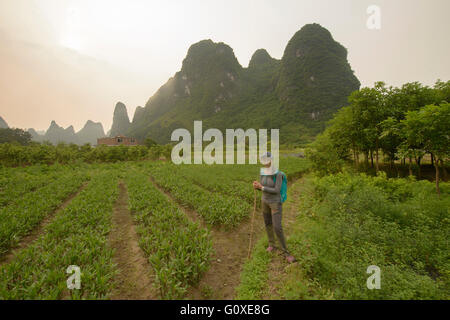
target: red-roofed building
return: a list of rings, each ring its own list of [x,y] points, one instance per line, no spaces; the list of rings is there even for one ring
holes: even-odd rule
[[[138,143],[136,139],[135,138],[118,135],[118,136],[113,137],[99,138],[97,140],[97,145],[117,146],[122,145],[132,146],[133,145],[138,145]]]

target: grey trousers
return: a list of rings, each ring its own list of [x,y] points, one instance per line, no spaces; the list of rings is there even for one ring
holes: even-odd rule
[[[282,220],[282,204],[279,202],[269,203],[262,200],[262,209],[266,230],[269,242],[269,245],[275,247],[274,230],[280,243],[282,251],[286,254],[290,254],[287,249],[281,222]]]

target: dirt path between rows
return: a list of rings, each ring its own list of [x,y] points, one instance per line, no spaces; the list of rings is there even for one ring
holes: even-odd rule
[[[240,275],[243,266],[247,258],[251,225],[251,211],[248,219],[243,221],[238,227],[230,231],[226,231],[220,228],[208,226],[198,214],[193,210],[180,204],[171,194],[162,188],[151,178],[150,179],[154,185],[173,202],[176,203],[185,214],[194,221],[199,223],[203,227],[209,229],[211,234],[214,252],[211,259],[210,267],[202,277],[198,285],[189,289],[186,298],[195,300],[210,299],[219,299],[230,300],[235,298],[235,290],[240,282]],[[256,210],[254,222],[254,235],[252,243],[254,245],[257,240],[256,235],[260,234],[263,227],[263,220],[260,210]]]
[[[50,224],[54,218],[60,211],[64,210],[79,193],[86,188],[88,182],[84,182],[81,186],[77,191],[73,193],[56,208],[53,212],[48,215],[41,221],[37,227],[33,229],[30,233],[22,238],[17,246],[12,249],[7,253],[0,257],[0,266],[10,263],[19,253],[30,245],[44,233],[46,226]]]
[[[153,287],[153,278],[151,274],[152,269],[150,264],[139,246],[138,237],[136,232],[132,216],[128,208],[128,195],[127,190],[123,182],[119,182],[119,195],[113,211],[113,218],[112,216],[113,227],[109,237],[110,244],[115,250],[113,261],[117,266],[119,272],[115,279],[116,286],[111,295],[111,299],[116,300],[140,300],[159,299]]]
[[[270,262],[268,270],[268,281],[267,290],[262,298],[263,300],[276,299],[282,299],[279,294],[279,286],[283,277],[286,273],[286,268],[295,268],[298,264],[295,262],[291,264],[287,263],[284,256],[278,252],[275,251]],[[283,207],[282,225],[286,240],[289,238],[289,234],[295,230],[293,230],[294,223],[298,214],[298,208],[300,195],[303,190],[304,179],[303,177],[293,182],[289,187],[290,191],[289,198]],[[294,231],[298,232],[298,230]]]
[[[211,232],[214,251],[210,267],[196,287],[191,287],[188,293],[189,299],[234,299],[236,294],[235,290],[240,283],[240,276],[244,264],[247,259],[251,225],[251,221],[244,221],[234,230],[230,231],[226,231],[215,228],[208,228]],[[255,213],[254,228],[254,233],[252,243],[253,247],[256,241],[256,235],[261,232],[263,225],[263,220],[258,211]],[[192,211],[188,215],[195,215],[196,213]]]

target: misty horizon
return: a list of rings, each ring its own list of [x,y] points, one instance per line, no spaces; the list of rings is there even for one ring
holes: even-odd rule
[[[381,10],[381,30],[369,30],[366,26],[368,1],[264,1],[213,3],[203,4],[197,1],[161,3],[157,4],[144,1],[92,1],[85,3],[67,0],[27,1],[3,1],[0,5],[0,64],[3,71],[0,77],[0,115],[10,127],[33,128],[38,131],[46,131],[52,120],[65,129],[72,125],[77,133],[90,120],[101,123],[106,134],[111,127],[115,104],[120,101],[125,104],[131,121],[137,106],[144,106],[150,97],[179,70],[190,45],[205,39],[226,43],[233,49],[237,59],[243,67],[247,67],[252,54],[262,47],[274,58],[281,59],[286,45],[295,32],[308,23],[318,23],[330,31],[334,39],[347,48],[349,62],[362,86],[373,86],[375,81],[384,81],[389,86],[400,86],[404,83],[416,81],[431,86],[439,79],[446,81],[450,78],[449,45],[446,40],[448,25],[445,14],[450,10],[449,1],[436,0],[429,4],[422,1],[376,1]]]

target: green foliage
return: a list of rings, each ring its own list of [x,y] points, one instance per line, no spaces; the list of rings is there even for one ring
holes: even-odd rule
[[[9,204],[0,209],[0,216],[2,217],[0,221],[0,254],[4,253],[13,246],[25,235],[38,225],[42,219],[55,210],[70,194],[75,192],[87,178],[83,170],[71,173],[71,168],[67,167],[65,169],[56,171],[60,176],[51,175],[46,180],[46,176],[40,175],[37,179],[29,180],[25,183],[17,184],[14,178],[7,184],[2,198],[7,199],[11,199]],[[20,202],[10,198],[21,193],[25,193],[20,198]],[[29,192],[34,189],[38,189],[34,192]],[[35,180],[40,179],[40,181]]]
[[[311,160],[312,164],[312,169],[319,173],[320,175],[324,175],[331,174],[339,172],[342,168],[344,164],[344,160],[339,157],[339,152],[336,147],[331,141],[332,138],[329,136],[328,132],[326,132],[318,136],[317,137],[314,143],[311,144],[310,147],[306,149],[306,153],[307,157]]]
[[[191,222],[187,216],[162,193],[154,187],[145,172],[131,169],[126,175],[128,190],[129,188],[130,207],[138,224],[138,233],[140,237],[140,246],[147,255],[156,275],[156,285],[163,299],[179,299],[184,296],[188,287],[198,282],[201,275],[207,270],[212,249],[212,244],[208,231],[202,228],[197,223]]]
[[[0,128],[0,144],[7,143],[16,143],[22,145],[28,145],[31,141],[31,134],[21,129],[15,128],[17,129],[5,128]]]
[[[140,246],[148,257],[155,272],[155,284],[164,299],[179,299],[184,297],[189,286],[196,285],[208,267],[212,252],[210,232],[196,224],[151,182],[150,176],[181,204],[194,209],[211,225],[237,226],[250,212],[253,193],[250,182],[258,177],[259,165],[205,165],[177,166],[163,163],[128,162],[117,164],[38,165],[21,168],[0,167],[0,252],[5,252],[32,230],[84,182],[89,180],[87,186],[46,226],[42,235],[27,248],[21,250],[13,260],[0,268],[0,299],[103,299],[109,297],[117,270],[112,261],[114,253],[107,240],[111,227],[111,212],[118,193],[118,179],[124,179],[128,187],[129,205],[136,223]],[[450,184],[442,182],[440,198],[435,195],[433,183],[412,179],[389,179],[381,172],[375,178],[349,171],[315,179],[313,184],[298,183],[301,189],[288,188],[300,196],[300,212],[288,235],[288,247],[299,262],[285,267],[285,274],[280,275],[276,290],[282,299],[448,299],[450,290],[450,257],[448,251]],[[251,259],[245,263],[237,293],[237,299],[260,299],[267,296],[269,266],[271,259],[265,250],[268,240],[264,237],[257,242]],[[279,166],[291,180],[309,170],[311,162],[301,158],[281,157]],[[66,287],[68,265],[79,265],[82,272],[82,289],[69,292]],[[381,267],[381,290],[366,289],[367,268],[370,264]],[[141,150],[148,152],[147,147],[139,148],[116,148],[118,160],[126,152],[126,157],[136,158]],[[427,119],[436,114],[437,106],[430,106],[418,119]],[[67,150],[75,146],[60,145],[48,148]],[[209,287],[203,287],[204,296],[213,296]],[[288,196],[288,206],[295,206],[294,197]],[[85,152],[91,152],[91,146],[82,146]]]
[[[94,173],[89,184],[67,207],[57,214],[50,224],[45,229],[45,233],[28,247],[20,252],[12,262],[0,267],[0,299],[105,299],[111,291],[113,284],[112,280],[116,271],[112,261],[113,250],[107,245],[107,236],[111,228],[111,216],[113,204],[118,194],[116,169],[103,167],[103,170]],[[81,289],[69,291],[67,287],[67,280],[68,276],[65,272],[69,265],[79,266],[81,271]]]
[[[211,238],[208,231],[190,220],[178,206],[156,188],[150,179],[150,174],[167,182],[177,200],[189,202],[208,220],[229,225],[237,225],[248,213],[251,207],[249,202],[242,199],[239,195],[249,200],[247,193],[253,196],[250,182],[258,176],[259,167],[255,165],[215,166],[176,166],[168,164],[141,161],[113,164],[93,164],[79,163],[71,165],[37,165],[25,167],[0,167],[0,254],[8,251],[29,234],[47,217],[54,212],[39,238],[19,252],[13,260],[0,268],[0,299],[107,299],[113,290],[116,268],[112,262],[114,252],[108,244],[107,236],[111,230],[111,211],[117,196],[117,186],[119,179],[124,179],[128,187],[129,205],[135,219],[140,244],[155,271],[155,284],[164,299],[183,298],[189,286],[195,285],[201,276],[208,268],[212,251]],[[82,274],[82,290],[68,291],[66,285],[68,275],[64,272],[70,264],[80,266]],[[308,160],[294,158],[282,158],[281,163],[284,171],[292,176],[309,168]],[[82,184],[89,180],[87,186],[62,210],[56,211],[63,201],[79,189]],[[195,177],[206,186],[224,186],[224,191],[209,192],[195,183],[190,177]],[[79,147],[61,144],[57,146],[44,146],[53,150]],[[141,148],[113,148],[121,152],[137,152]],[[80,147],[86,152],[92,152],[90,145]],[[242,188],[241,192],[231,193],[232,188]]]
[[[386,88],[383,82],[376,82],[374,88],[364,88],[351,94],[349,98],[350,105],[341,109],[328,124],[324,134],[318,137],[316,142],[310,145],[309,154],[315,162],[315,169],[324,174],[336,172],[342,167],[340,160],[347,161],[352,153],[355,164],[359,166],[359,156],[362,152],[368,160],[368,155],[375,156],[378,163],[378,153],[381,149],[387,160],[393,164],[396,159],[404,159],[408,157],[414,157],[419,167],[421,158],[427,153],[434,155],[438,161],[444,161],[448,157],[450,148],[448,134],[450,130],[449,104],[442,99],[448,97],[450,81],[445,83],[438,81],[432,89],[417,82],[404,84],[401,88]],[[439,101],[439,105],[429,105]]]
[[[234,168],[227,167],[227,170],[222,170],[222,165],[200,166],[193,167],[188,165],[181,165],[176,167],[177,168],[176,172],[178,176],[193,182],[193,183],[213,192],[235,197],[240,198],[252,204],[254,199],[253,192],[253,188],[251,183],[252,177],[248,177],[247,181],[239,180],[233,180],[239,178],[239,177]],[[247,172],[251,172],[251,168],[247,168]],[[256,180],[256,175],[254,175],[253,180]],[[254,168],[254,172],[257,172],[257,168]],[[225,184],[224,181],[228,181]]]
[[[180,176],[176,165],[167,165],[163,166],[152,167],[151,171],[149,172],[158,185],[159,185],[167,191],[171,193],[174,198],[182,204],[194,209],[199,213],[208,224],[213,225],[223,225],[228,228],[236,227],[244,218],[248,216],[251,207],[249,203],[238,198],[221,194],[213,193]],[[197,166],[191,166],[193,170]]]
[[[196,210],[209,225],[222,225],[228,228],[234,228],[247,217],[253,204],[254,194],[252,182],[259,179],[259,165],[236,165],[232,166],[224,165],[169,165],[153,166],[149,172],[155,182],[168,192],[179,202],[183,205]],[[288,157],[280,160],[280,168],[289,176],[294,176],[309,170],[310,162],[304,159]]]
[[[421,145],[424,151],[434,154],[438,159],[442,159],[446,157],[450,156],[450,138],[448,134],[450,131],[450,103],[444,103],[438,106],[432,105],[425,106],[417,111],[407,111],[405,120],[402,120],[403,128],[405,139],[410,146]]]
[[[347,61],[347,52],[345,48],[333,39],[329,31],[318,24],[307,24],[292,37],[287,45],[281,62],[280,75],[277,87],[278,95],[283,105],[283,113],[285,117],[290,117],[303,125],[314,128],[316,124],[322,124],[331,117],[333,113],[346,104],[347,98],[350,93],[359,89],[360,84]],[[323,130],[323,125],[317,127]],[[315,133],[319,131],[315,128]]]
[[[442,162],[450,156],[450,138],[448,134],[450,131],[450,103],[443,103],[438,106],[432,105],[428,105],[416,111],[408,111],[405,119],[401,121],[402,135],[404,138],[402,148],[408,150],[414,150],[420,148],[420,152],[427,152],[435,156],[436,184],[436,190],[438,194],[440,193],[439,184],[439,170],[438,163]]]
[[[450,231],[450,226],[448,217],[450,205],[450,184],[443,184],[442,189],[446,197],[438,198],[433,192],[433,184],[429,182],[404,179],[388,179],[383,175],[372,177],[347,173],[342,173],[317,179],[311,194],[304,195],[303,213],[298,218],[303,232],[295,234],[289,243],[295,256],[300,257],[300,263],[311,284],[319,283],[322,288],[333,292],[333,297],[337,299],[448,299],[450,281],[449,272],[448,235]],[[365,287],[368,276],[366,270],[369,265],[377,265],[381,270],[381,290],[370,290]]]
[[[149,146],[148,153],[149,159],[153,160],[157,160],[161,158],[163,158],[170,161],[171,157],[172,145],[162,145],[156,144],[150,147]]]
[[[268,244],[267,239],[263,237],[257,243],[253,251],[251,260],[245,263],[240,279],[241,279],[240,283],[236,290],[237,293],[236,300],[259,300],[264,298],[263,295],[267,287],[268,273],[268,269],[271,259],[270,255],[265,251]]]
[[[28,146],[22,146],[15,144],[6,143],[0,145],[0,164],[7,166],[18,166],[40,164],[52,164],[57,163],[68,164],[82,162],[107,162],[130,161],[152,159],[159,159],[160,155],[170,159],[171,145],[166,146],[156,145],[149,147],[140,145],[136,146],[127,146],[123,145],[110,147],[105,145],[100,145],[96,147],[92,147],[88,144],[81,146],[74,144],[59,143],[58,145],[54,146],[50,144],[32,144]]]
[[[144,145],[150,148],[151,147],[156,146],[157,144],[154,140],[148,137],[145,140]]]
[[[33,192],[46,185],[55,181],[63,174],[68,173],[71,167],[59,165],[50,166],[46,165],[38,165],[22,168],[12,168],[0,167],[0,208],[13,203],[17,203],[21,201],[21,196],[25,195],[29,192]]]

